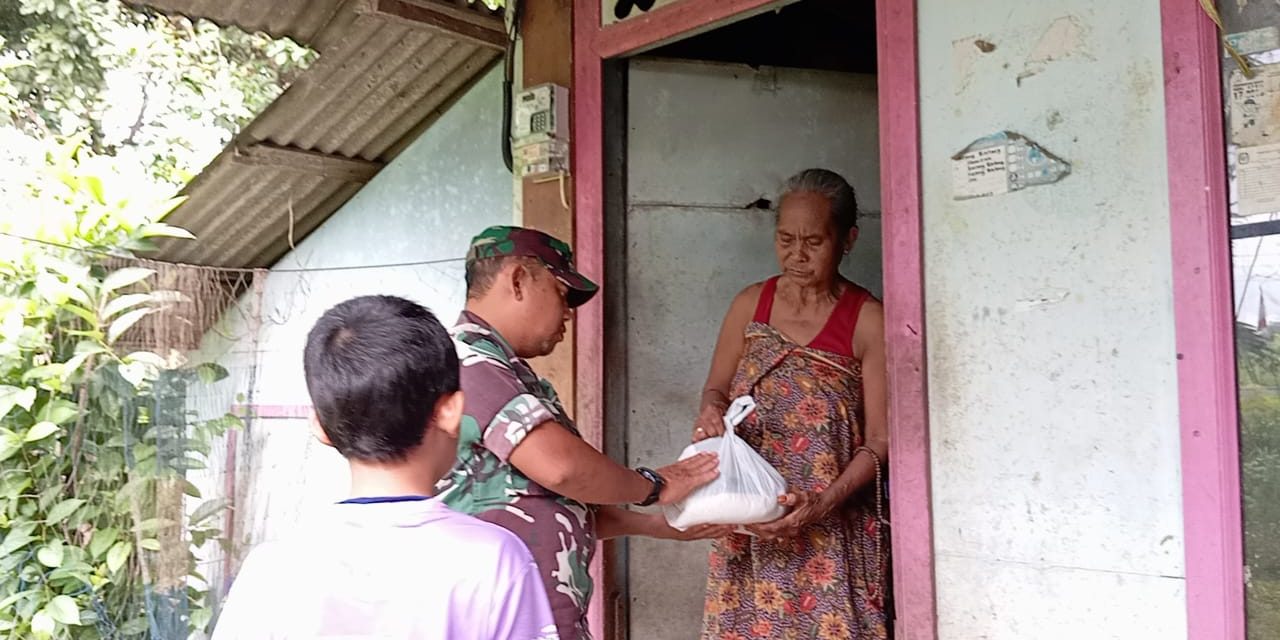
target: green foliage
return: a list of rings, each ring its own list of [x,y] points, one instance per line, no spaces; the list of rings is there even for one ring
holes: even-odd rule
[[[1280,581],[1276,580],[1254,578],[1248,590],[1246,604],[1248,635],[1249,640],[1273,640],[1275,630],[1280,628]]]
[[[0,4],[0,75],[0,123],[8,121],[38,138],[88,130],[90,146],[99,154],[135,156],[157,179],[181,186],[213,156],[247,120],[264,108],[314,57],[310,51],[287,40],[275,40],[267,36],[132,8],[117,0],[10,0]]]
[[[215,380],[227,373],[213,365],[174,370],[163,354],[118,351],[115,341],[134,323],[181,295],[152,289],[151,269],[107,267],[100,254],[128,255],[133,248],[148,246],[149,237],[175,233],[158,223],[174,202],[136,202],[111,196],[112,175],[95,173],[93,157],[73,143],[52,150],[49,180],[34,187],[36,201],[59,215],[43,216],[26,233],[76,250],[0,237],[0,632],[12,638],[142,638],[148,633],[147,599],[177,563],[179,576],[170,584],[193,602],[190,630],[203,629],[213,616],[203,606],[203,593],[189,587],[186,577],[195,574],[193,548],[219,535],[217,515],[226,504],[215,499],[184,518],[183,495],[197,494],[182,470],[200,465],[211,441],[238,422],[232,417],[194,424],[183,410],[185,385]],[[27,210],[0,211],[0,232],[32,220]],[[181,409],[166,414],[165,405]]]
[[[1280,582],[1280,540],[1274,534],[1280,530],[1280,395],[1274,390],[1253,390],[1245,389],[1241,398],[1241,455],[1246,531],[1246,560],[1253,573]]]
[[[168,353],[128,352],[118,346],[131,329],[182,294],[154,289],[154,274],[147,268],[121,268],[104,258],[154,250],[156,237],[190,237],[190,233],[161,221],[182,200],[168,197],[211,159],[250,117],[261,111],[315,56],[292,42],[133,8],[117,0],[5,0],[0,7],[0,232],[42,240],[44,245],[0,236],[0,638],[140,638],[178,628],[203,631],[213,616],[197,586],[193,549],[218,538],[224,500],[207,500],[187,517],[183,496],[200,498],[183,471],[202,467],[211,443],[239,422],[233,415],[199,423],[185,413],[187,387],[215,381],[227,373],[212,364],[179,369]],[[168,613],[168,630],[157,627]]]
[[[1247,607],[1250,624],[1250,638],[1260,638],[1280,627],[1280,539],[1274,533],[1280,530],[1280,344],[1276,336],[1257,333],[1247,326],[1237,325],[1237,357],[1240,388],[1241,458],[1245,530],[1245,558],[1250,576]]]

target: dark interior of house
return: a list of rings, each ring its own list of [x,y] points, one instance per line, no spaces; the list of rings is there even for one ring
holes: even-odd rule
[[[876,70],[876,24],[874,3],[843,0],[805,0],[648,51],[647,56],[748,64],[753,67],[772,66],[874,74]]]

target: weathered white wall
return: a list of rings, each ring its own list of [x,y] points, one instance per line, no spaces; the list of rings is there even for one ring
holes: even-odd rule
[[[1159,7],[1157,0],[1066,0],[1055,2],[922,0],[918,3],[929,390],[940,637],[948,640],[1052,638],[1184,638],[1184,570]],[[1025,134],[1073,164],[1073,174],[1058,184],[968,201],[952,200],[949,157],[975,139],[1005,129]]]
[[[309,406],[302,366],[302,353],[308,331],[319,316],[334,304],[361,294],[392,294],[412,299],[430,308],[446,326],[453,324],[464,303],[463,261],[470,237],[487,225],[511,223],[512,181],[502,163],[496,135],[501,123],[500,70],[489,73],[367,186],[277,264],[267,277],[262,299],[263,322],[255,344],[253,332],[239,313],[230,313],[194,358],[222,362],[234,375],[222,384],[230,394],[253,388],[253,397],[244,399],[268,412]],[[349,478],[342,458],[312,439],[305,419],[258,418],[239,436],[235,541],[239,558],[253,545],[287,532],[307,513],[344,496]],[[202,479],[206,495],[219,495],[224,451],[212,460],[214,468]],[[357,269],[347,267],[418,262],[439,261],[435,264]],[[252,295],[245,295],[239,308],[251,309]],[[209,566],[208,577],[217,581],[221,573]],[[256,382],[250,386],[249,373],[256,364]]]
[[[781,69],[752,70],[745,66],[638,59],[630,64],[628,110],[627,270],[626,275],[627,333],[628,463],[658,467],[672,462],[688,442],[722,317],[734,295],[747,285],[778,273],[773,244],[774,212],[746,207],[761,197],[774,201],[782,180],[802,169],[821,166],[841,172],[855,187],[863,213],[860,239],[842,272],[878,293],[881,285],[879,172],[876,83],[873,76]],[[635,538],[629,544],[631,638],[685,640],[696,636],[701,625],[708,545]]]

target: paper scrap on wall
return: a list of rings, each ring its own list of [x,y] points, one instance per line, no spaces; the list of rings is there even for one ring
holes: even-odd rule
[[[1225,35],[1225,41],[1241,55],[1247,55],[1280,48],[1280,29],[1272,25],[1257,29]],[[1230,57],[1223,47],[1223,57]]]
[[[1242,147],[1237,150],[1236,177],[1238,193],[1238,210],[1237,215],[1244,216],[1269,213],[1280,211],[1280,142],[1272,144],[1250,147]]]
[[[952,157],[953,197],[958,200],[996,195],[1020,190],[1027,187],[1055,183],[1070,174],[1070,164],[1050,153],[1034,142],[1019,134],[1004,131],[977,140]]]
[[[1269,64],[1254,67],[1255,76],[1249,79],[1238,69],[1233,70],[1230,76],[1230,126],[1232,143],[1244,146],[1256,146],[1280,141],[1280,64]]]

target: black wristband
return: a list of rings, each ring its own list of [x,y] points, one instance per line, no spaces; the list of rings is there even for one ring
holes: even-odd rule
[[[643,502],[634,503],[638,506],[649,506],[655,503],[658,499],[662,490],[665,485],[665,480],[656,472],[651,469],[643,467],[639,467],[634,470],[653,484],[652,490]]]

